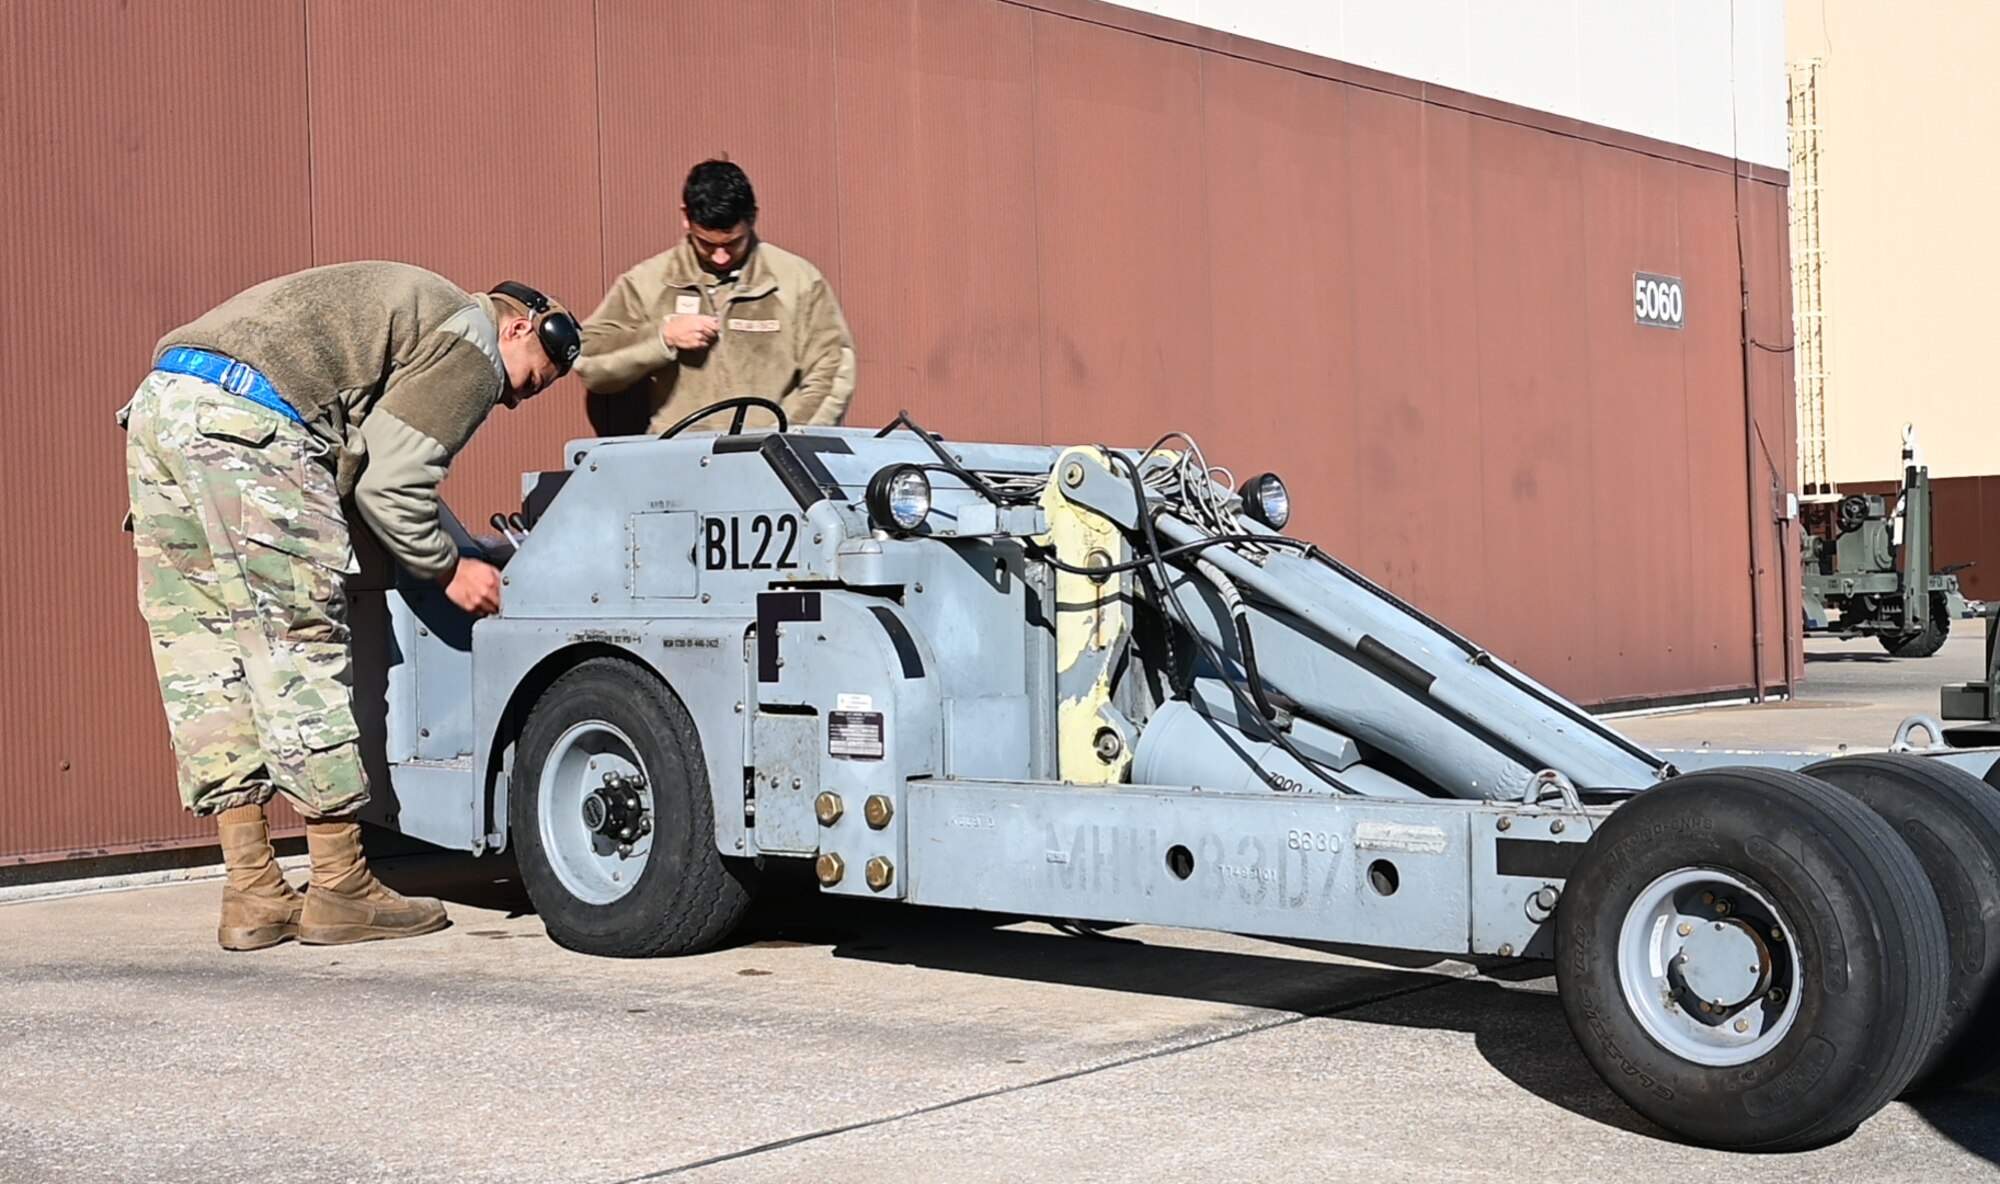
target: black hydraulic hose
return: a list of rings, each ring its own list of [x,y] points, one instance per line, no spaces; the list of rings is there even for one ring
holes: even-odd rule
[[[1199,556],[1192,561],[1195,572],[1205,578],[1221,598],[1231,620],[1238,640],[1242,666],[1250,694],[1267,724],[1275,723],[1278,713],[1266,695],[1256,659],[1255,644],[1242,590],[1235,580],[1205,556]]]
[[[1078,567],[1045,555],[1043,561],[1064,572],[1093,576],[1152,568],[1158,575],[1160,595],[1204,655],[1216,669],[1245,716],[1274,721],[1278,713],[1267,697],[1256,664],[1247,616],[1235,615],[1248,689],[1229,676],[1229,658],[1202,635],[1173,591],[1172,573],[1166,566],[1167,558],[1189,554],[1214,545],[1237,543],[1296,547],[1308,555],[1321,554],[1314,545],[1273,535],[1221,535],[1168,549],[1162,547],[1154,527],[1138,465],[1115,450],[1103,446],[1103,454],[1126,467],[1148,553],[1146,557],[1103,567]],[[1041,491],[999,491],[958,461],[903,409],[875,435],[882,439],[901,426],[913,432],[939,459],[939,467],[961,479],[969,488],[999,505],[1039,501]],[[1318,761],[1304,753],[1276,727],[1267,729],[1273,742],[1338,793],[1354,793]]]
[[[932,434],[917,424],[904,409],[897,417],[875,434],[877,438],[884,438],[899,427],[906,427],[920,439],[939,459],[939,467],[958,477],[979,494],[998,504],[1017,504],[1039,500],[1040,492],[1010,492],[996,489],[955,459]]]
[[[1251,628],[1247,615],[1239,613],[1235,618],[1239,644],[1243,657],[1243,666],[1250,693],[1267,722],[1276,720],[1279,712],[1269,701],[1257,666]]]
[[[994,487],[977,474],[956,465],[929,463],[913,466],[924,472],[946,472],[965,481],[972,491],[1000,505],[1026,504],[1039,500],[1042,492],[1039,487],[1025,490],[1008,490]]]
[[[1104,454],[1125,466],[1135,495],[1141,531],[1146,543],[1147,552],[1158,574],[1163,596],[1180,623],[1215,668],[1245,717],[1263,716],[1263,710],[1236,680],[1228,676],[1230,664],[1226,654],[1201,634],[1179,598],[1173,592],[1173,580],[1155,529],[1138,466],[1120,453],[1106,448]],[[1351,795],[1354,791],[1343,784],[1318,761],[1304,753],[1277,728],[1268,728],[1271,740],[1308,770],[1338,793]]]
[[[906,410],[899,410],[898,415],[876,432],[874,438],[880,439],[888,436],[900,427],[910,426],[913,431],[921,431],[913,426]]]
[[[1179,656],[1175,646],[1172,627],[1161,629],[1161,637],[1166,651],[1167,663],[1167,681],[1178,698],[1186,698],[1191,696],[1196,673],[1191,666],[1185,678],[1182,677]],[[1155,603],[1163,602],[1166,596],[1171,595],[1171,589],[1156,586],[1157,574],[1149,568],[1142,568],[1136,574]]]
[[[1301,541],[1276,536],[1247,534],[1226,534],[1177,545],[1162,552],[1163,557],[1174,558],[1225,543],[1253,543],[1261,545],[1286,545],[1302,548],[1312,546]],[[1086,566],[1072,565],[1045,554],[1037,554],[1038,560],[1066,573],[1093,576],[1100,576],[1150,568],[1154,561],[1149,557],[1103,566]]]

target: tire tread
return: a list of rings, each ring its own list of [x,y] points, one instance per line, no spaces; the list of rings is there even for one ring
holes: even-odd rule
[[[1873,753],[1836,758],[1805,770],[1808,777],[1845,767],[1874,774],[1897,783],[1900,790],[1924,794],[1950,813],[1950,821],[1970,831],[1970,837],[2000,869],[2000,798],[1987,783],[1969,772],[1941,762],[1909,754]],[[1948,1035],[1949,1045],[1935,1048],[1908,1091],[1914,1093],[1970,1081],[2000,1067],[2000,952],[1989,933],[1981,935],[1987,960],[1977,981],[1965,985],[1974,993],[1958,1032]],[[1947,983],[1947,999],[1961,970],[1954,965]],[[1926,880],[1935,899],[1938,890],[1926,871]],[[1849,792],[1873,813],[1866,798]],[[1947,957],[1952,946],[1947,920]],[[1989,886],[1973,883],[1975,893]]]
[[[1712,1132],[1725,1117],[1731,1130],[1742,1128],[1741,1118],[1716,1111],[1698,1116],[1695,1126],[1709,1125],[1708,1140],[1740,1150],[1774,1151],[1813,1148],[1842,1137],[1899,1095],[1923,1065],[1945,1012],[1944,970],[1949,956],[1946,930],[1928,879],[1913,853],[1887,822],[1846,791],[1794,772],[1759,767],[1708,770],[1645,792],[1606,819],[1573,873],[1562,904],[1565,909],[1609,905],[1594,899],[1600,883],[1617,875],[1609,854],[1629,831],[1667,817],[1710,809],[1734,797],[1767,817],[1789,816],[1795,825],[1818,834],[1833,865],[1854,879],[1853,899],[1871,902],[1875,932],[1843,935],[1847,940],[1875,942],[1884,979],[1878,1028],[1887,1036],[1868,1043],[1880,1065],[1815,1118],[1795,1126],[1773,1121],[1768,1131],[1719,1136]],[[1620,1066],[1606,1060],[1579,1005],[1566,1002],[1565,1013],[1587,1056],[1616,1091],[1640,1109],[1644,1098],[1619,1087]],[[1570,974],[1603,975],[1602,956],[1580,957],[1570,920],[1558,926],[1558,974],[1566,1001],[1571,1000]],[[1656,1106],[1655,1120],[1667,1122],[1677,1115]],[[1590,914],[1579,919],[1589,931]]]
[[[1839,818],[1847,832],[1841,837],[1861,844],[1889,877],[1881,898],[1893,915],[1888,931],[1878,935],[1894,965],[1888,943],[1898,936],[1908,943],[1907,966],[1934,969],[1912,975],[1910,996],[1896,1017],[1902,1021],[1893,1059],[1876,1078],[1871,1090],[1861,1092],[1848,1108],[1852,1116],[1830,1117],[1797,1140],[1799,1146],[1815,1146],[1845,1134],[1905,1091],[1926,1060],[1945,1014],[1946,992],[1943,970],[1949,963],[1948,937],[1927,874],[1893,827],[1852,794],[1814,778],[1793,772],[1785,776],[1799,783],[1793,791],[1811,800],[1830,817]]]

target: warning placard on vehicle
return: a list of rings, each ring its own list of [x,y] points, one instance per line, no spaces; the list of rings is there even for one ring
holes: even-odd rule
[[[884,755],[884,713],[869,711],[833,711],[828,714],[829,755],[842,758],[880,760]]]

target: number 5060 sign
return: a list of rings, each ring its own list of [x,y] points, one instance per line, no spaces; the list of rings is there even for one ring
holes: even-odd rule
[[[1633,303],[1636,322],[1641,325],[1679,330],[1684,327],[1684,302],[1681,278],[1640,272],[1634,276]]]

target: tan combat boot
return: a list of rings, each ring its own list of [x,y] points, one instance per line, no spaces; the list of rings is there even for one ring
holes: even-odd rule
[[[301,896],[286,883],[276,864],[263,805],[254,804],[225,809],[217,817],[227,873],[217,940],[225,950],[246,951],[270,947],[297,936],[302,904]]]
[[[381,884],[370,872],[363,856],[359,826],[349,818],[329,818],[307,823],[307,838],[312,875],[298,929],[298,939],[305,944],[329,945],[426,934],[445,927],[448,918],[440,901],[430,898],[406,898]]]

